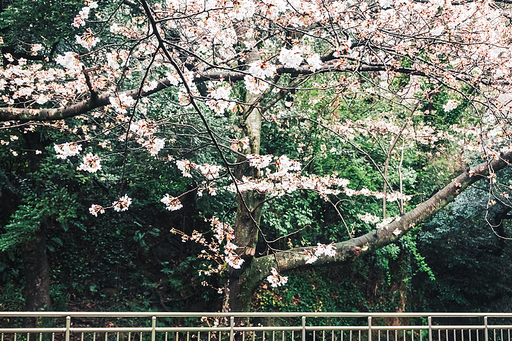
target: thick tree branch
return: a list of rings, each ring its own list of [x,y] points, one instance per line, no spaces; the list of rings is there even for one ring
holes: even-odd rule
[[[73,105],[66,107],[51,109],[38,109],[6,107],[0,108],[0,122],[5,121],[26,121],[30,120],[35,121],[49,121],[60,120],[75,117],[86,113],[92,110],[100,108],[109,104],[109,98],[117,96],[110,92],[96,96],[92,96],[88,99]],[[307,66],[303,66],[295,69],[282,67],[277,69],[277,74],[291,74],[292,76],[318,74],[322,73],[341,72],[390,71],[415,75],[425,76],[424,72],[408,68],[391,68],[384,65],[364,66],[346,65],[341,67],[334,63],[329,63],[322,68],[314,72]],[[220,80],[235,81],[241,81],[249,73],[243,72],[227,72],[214,72],[202,75],[198,75],[194,78],[194,82],[216,81]],[[172,86],[168,79],[162,79],[158,81],[158,86],[150,91],[144,91],[140,92],[139,88],[126,91],[123,93],[136,99],[151,95]]]
[[[10,121],[14,120],[21,121],[49,121],[60,120],[75,117],[86,113],[92,110],[97,109],[110,104],[109,97],[117,97],[117,95],[110,92],[97,96],[92,96],[88,99],[71,106],[53,109],[40,109],[18,108],[8,107],[0,108],[0,122],[5,121]],[[159,82],[157,87],[149,91],[142,91],[138,88],[123,92],[125,95],[133,97],[135,99],[148,96],[171,86],[170,82],[166,79],[159,80]]]
[[[512,150],[500,155],[500,159],[482,163],[464,172],[429,199],[390,224],[385,228],[375,230],[353,239],[336,243],[336,253],[335,257],[320,256],[312,265],[305,264],[309,257],[303,253],[307,250],[313,251],[314,247],[298,248],[254,259],[250,267],[245,273],[241,280],[245,282],[244,288],[247,292],[243,297],[251,297],[250,293],[255,289],[259,282],[269,275],[272,266],[280,272],[307,267],[347,263],[363,255],[371,252],[397,241],[400,237],[409,232],[417,225],[432,216],[457,197],[460,193],[478,180],[486,178],[488,175],[504,168],[512,162]]]

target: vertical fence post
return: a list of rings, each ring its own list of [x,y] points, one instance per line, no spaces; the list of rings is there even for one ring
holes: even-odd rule
[[[484,340],[487,341],[488,341],[488,320],[487,316],[484,316]]]
[[[69,341],[70,339],[70,328],[71,318],[72,317],[68,316],[66,318],[66,326],[65,337],[65,341]]]
[[[368,316],[368,341],[372,341],[372,317],[370,316]]]
[[[229,340],[232,341],[234,341],[234,316],[231,316],[230,319],[230,336]]]
[[[306,341],[306,316],[302,316],[302,341]]]
[[[153,316],[152,319],[152,325],[151,336],[151,340],[154,341],[156,340],[156,316]]]
[[[432,341],[432,320],[431,316],[428,316],[428,329],[429,337],[429,341]]]

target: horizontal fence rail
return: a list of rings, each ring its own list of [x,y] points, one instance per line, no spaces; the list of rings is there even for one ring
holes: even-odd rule
[[[116,312],[101,313],[79,312],[0,312],[0,341],[511,341],[512,314],[498,313],[307,313],[158,313],[154,312],[140,313]]]

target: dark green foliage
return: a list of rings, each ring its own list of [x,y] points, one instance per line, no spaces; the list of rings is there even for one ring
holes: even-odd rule
[[[419,293],[418,304],[425,310],[462,311],[510,311],[510,302],[512,295],[510,284],[512,280],[510,268],[512,257],[509,241],[498,236],[506,238],[510,237],[510,223],[509,208],[498,203],[487,212],[488,189],[475,187],[458,196],[456,201],[426,224],[418,236],[418,246],[427,263],[436,277],[436,281],[423,281],[425,275],[418,276],[415,285]],[[511,175],[506,171],[500,180],[506,180]]]
[[[65,39],[73,34],[74,29],[71,25],[74,17],[83,6],[83,1],[73,0],[58,1],[50,0],[42,0],[38,1],[26,0],[12,0],[7,7],[1,8],[0,17],[0,27],[4,40],[4,46],[8,48],[2,52],[20,53],[26,57],[30,56],[31,44],[42,44],[44,48],[43,55],[48,56],[50,51],[54,50],[54,45]],[[7,1],[1,3],[4,5]]]
[[[144,310],[154,307],[164,310],[182,309],[184,303],[193,310],[193,303],[211,299],[208,294],[203,295],[199,279],[194,277],[201,262],[195,256],[201,250],[193,243],[182,244],[180,238],[170,233],[170,228],[177,227],[189,234],[194,230],[207,230],[204,220],[194,210],[194,195],[181,198],[187,207],[176,213],[166,211],[159,201],[165,193],[177,195],[187,190],[189,185],[177,176],[175,168],[165,162],[155,161],[142,153],[128,156],[123,177],[123,158],[113,156],[108,160],[121,166],[86,174],[76,170],[77,157],[61,160],[55,157],[52,144],[65,137],[61,133],[42,130],[32,135],[25,135],[27,141],[18,140],[14,143],[29,143],[31,138],[50,145],[38,157],[33,150],[28,151],[26,157],[38,163],[24,163],[24,155],[14,156],[5,145],[1,154],[3,170],[6,174],[1,183],[3,188],[11,185],[19,197],[19,205],[11,207],[12,215],[2,217],[0,228],[0,285],[3,305],[0,309],[23,310],[23,268],[19,261],[22,245],[31,241],[43,221],[47,221],[46,240],[51,279],[51,293],[53,309],[60,310],[75,309],[98,310]],[[107,206],[119,197],[118,191],[121,189],[135,199],[129,211],[121,213],[109,209],[103,216],[93,217],[88,211],[91,204],[98,203]],[[8,134],[3,140],[9,140]]]

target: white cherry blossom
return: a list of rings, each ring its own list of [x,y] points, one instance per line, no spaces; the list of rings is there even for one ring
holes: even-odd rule
[[[130,198],[125,194],[123,197],[121,197],[116,201],[111,204],[116,212],[120,212],[128,210],[128,209],[132,202],[132,199]]]

